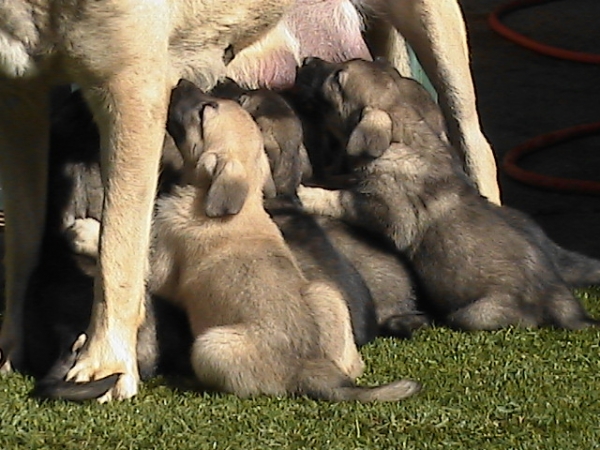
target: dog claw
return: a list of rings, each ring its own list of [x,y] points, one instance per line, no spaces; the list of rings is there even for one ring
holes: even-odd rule
[[[13,370],[12,369],[10,362],[3,351],[0,348],[0,374],[9,373]]]
[[[0,375],[11,373],[14,371],[15,365],[15,361],[18,360],[18,356],[14,350],[10,352],[3,349],[8,347],[4,345],[4,348],[0,348]]]
[[[119,375],[115,374],[101,379],[85,383],[75,383],[62,380],[48,379],[44,379],[37,383],[32,394],[35,397],[46,399],[60,399],[78,402],[95,399],[99,400],[105,396],[115,385],[118,380]]]

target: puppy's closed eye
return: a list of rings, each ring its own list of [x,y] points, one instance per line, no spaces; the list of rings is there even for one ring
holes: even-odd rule
[[[350,135],[347,147],[347,153],[351,156],[366,156],[374,158],[381,156],[386,149],[390,146],[392,139],[392,119],[385,111],[368,107],[364,107],[361,119]]]

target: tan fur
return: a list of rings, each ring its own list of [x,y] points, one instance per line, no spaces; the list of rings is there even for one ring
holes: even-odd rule
[[[418,385],[406,380],[390,388],[358,388],[351,384],[362,371],[362,361],[353,340],[349,314],[341,293],[325,283],[311,283],[304,278],[275,223],[269,217],[262,205],[262,192],[270,173],[260,131],[249,114],[235,102],[206,96],[184,81],[174,91],[170,108],[168,127],[184,158],[187,186],[177,188],[172,196],[159,199],[153,232],[154,239],[150,290],[182,307],[187,313],[195,339],[192,354],[192,365],[201,385],[243,396],[258,395],[305,394],[329,400],[399,400],[417,391]],[[214,183],[222,183],[226,190],[218,193],[220,200],[238,202],[227,189],[239,190],[240,184],[245,184],[243,205],[232,214],[226,204],[220,216],[207,215]],[[220,166],[237,168],[234,172],[218,171]],[[378,395],[378,389],[387,394]]]
[[[103,172],[106,194],[100,243],[100,268],[89,338],[68,378],[78,381],[94,379],[114,373],[122,374],[117,386],[101,400],[130,397],[136,393],[138,376],[134,349],[137,330],[143,316],[143,295],[151,209],[156,183],[159,153],[162,146],[169,88],[183,75],[192,77],[208,87],[223,73],[222,51],[230,45],[246,45],[278,21],[290,1],[260,0],[241,0],[232,7],[225,3],[202,1],[73,1],[62,0],[58,2],[9,2],[0,8],[0,118],[0,164],[6,197],[7,277],[6,316],[0,337],[1,363],[5,371],[19,363],[22,338],[22,301],[28,276],[35,264],[44,222],[48,119],[47,95],[52,83],[75,82],[80,85],[98,123],[101,135]]]
[[[138,376],[134,349],[137,329],[143,317],[143,287],[151,212],[169,90],[182,75],[193,79],[206,89],[227,71],[222,59],[225,49],[241,50],[275,27],[294,0],[241,0],[234,2],[199,0],[108,0],[99,2],[90,0],[12,0],[0,5],[0,172],[6,197],[6,308],[0,338],[0,370],[7,371],[20,363],[22,347],[22,312],[25,287],[37,259],[44,222],[48,139],[48,94],[52,85],[77,82],[92,110],[101,134],[103,180],[106,191],[100,239],[99,273],[89,337],[68,377],[76,382],[97,379],[113,373],[123,374],[117,384],[102,400],[130,398],[137,392]],[[466,165],[484,195],[498,202],[495,168],[488,145],[479,128],[468,62],[464,25],[456,1],[410,0],[365,0],[357,3],[387,19],[415,48],[441,96],[450,126],[450,135],[466,156]],[[337,1],[339,9],[354,18],[334,29],[341,31],[358,25],[349,1]],[[284,45],[296,47],[293,38]]]
[[[176,190],[174,195],[158,201],[152,260],[161,261],[158,265],[152,264],[151,290],[183,307],[187,312],[196,341],[192,356],[194,368],[201,381],[213,387],[245,396],[258,393],[283,394],[290,391],[291,379],[282,379],[274,365],[284,364],[279,372],[294,371],[292,362],[282,360],[281,352],[299,352],[294,357],[302,358],[311,355],[330,358],[348,375],[354,378],[361,373],[362,362],[353,341],[348,313],[342,298],[334,289],[324,285],[312,286],[304,279],[275,224],[270,220],[262,205],[262,189],[270,173],[260,133],[250,116],[232,101],[218,100],[218,108],[205,107],[200,133],[191,133],[191,139],[182,147],[187,178],[191,184]],[[245,184],[247,189],[242,208],[236,214],[210,218],[206,213],[207,202],[215,183]],[[214,169],[219,165],[237,169],[220,171]],[[177,283],[168,283],[176,276]]]

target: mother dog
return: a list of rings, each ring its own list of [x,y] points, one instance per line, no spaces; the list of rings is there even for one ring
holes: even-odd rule
[[[89,338],[67,378],[81,383],[119,372],[119,382],[102,400],[129,398],[137,393],[138,379],[135,354],[136,331],[143,318],[144,273],[146,266],[151,207],[156,186],[158,161],[163,138],[169,91],[182,76],[192,79],[207,89],[225,72],[224,53],[241,59],[245,48],[272,32],[290,37],[288,17],[293,23],[295,8],[310,7],[311,0],[239,0],[234,3],[202,0],[101,0],[8,0],[0,3],[0,175],[6,195],[6,308],[0,335],[0,365],[4,372],[18,366],[22,344],[22,314],[24,290],[38,254],[44,222],[46,199],[49,91],[54,84],[78,83],[98,123],[101,136],[103,181],[106,191],[103,212],[99,268]],[[441,102],[448,114],[451,137],[464,151],[466,164],[484,194],[498,201],[494,158],[479,128],[469,67],[464,26],[456,0],[326,0],[334,6],[328,10],[352,20],[339,20],[331,14],[317,16],[317,20],[306,19],[312,26],[321,27],[321,36],[341,32],[339,25],[358,26],[357,7],[374,17],[385,18],[386,28],[395,27],[412,44],[441,95]],[[286,41],[297,62],[304,56],[298,38]],[[309,52],[321,57],[314,47]],[[348,58],[362,54],[343,54]]]

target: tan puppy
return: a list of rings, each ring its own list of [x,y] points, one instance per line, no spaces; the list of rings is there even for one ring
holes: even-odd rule
[[[158,200],[154,229],[152,260],[151,290],[181,306],[187,313],[195,339],[192,354],[192,365],[201,384],[207,387],[244,396],[260,394],[279,395],[306,395],[329,400],[399,400],[417,392],[419,384],[406,380],[375,388],[356,387],[352,380],[362,372],[362,362],[353,340],[348,311],[339,292],[325,284],[310,283],[303,277],[277,228],[262,207],[263,189],[272,182],[260,132],[250,115],[235,102],[209,97],[189,82],[182,81],[173,92],[169,111],[168,128],[183,156],[185,177],[189,184]]]
[[[222,58],[228,48],[238,58],[244,58],[244,49],[270,29],[292,38],[280,41],[298,57],[285,60],[293,65],[301,55],[321,55],[320,49],[350,43],[351,48],[329,54],[333,58],[362,57],[366,47],[359,41],[361,22],[355,7],[386,22],[385,29],[394,27],[411,42],[438,90],[447,115],[451,139],[464,151],[467,168],[486,196],[495,201],[498,197],[494,160],[479,127],[471,78],[469,73],[465,31],[457,1],[422,0],[328,0],[316,3],[306,0],[242,0],[234,2],[210,2],[203,0],[146,1],[142,0],[77,1],[26,0],[3,2],[0,7],[0,176],[6,196],[6,309],[0,334],[0,367],[3,372],[19,365],[22,347],[22,312],[25,287],[37,259],[45,217],[48,134],[48,95],[53,84],[78,83],[98,124],[101,136],[103,181],[106,191],[102,220],[99,272],[89,337],[67,378],[82,382],[117,373],[122,374],[116,386],[102,400],[132,397],[137,391],[138,377],[135,354],[136,333],[143,317],[144,276],[153,197],[170,87],[182,76],[193,78],[208,88],[226,72]],[[271,63],[271,73],[251,74],[252,80],[271,80],[274,72],[294,73]],[[311,5],[324,7],[329,14],[303,14]],[[251,61],[256,55],[255,47],[246,54]],[[305,40],[306,36],[317,36],[316,41]],[[386,46],[373,44],[375,50]]]

